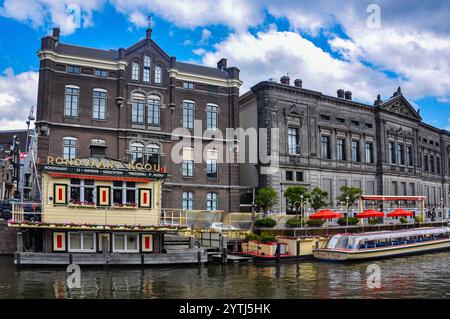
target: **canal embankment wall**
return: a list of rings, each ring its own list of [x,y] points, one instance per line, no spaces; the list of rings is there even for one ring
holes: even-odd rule
[[[9,228],[7,222],[7,221],[0,220],[0,255],[12,255],[16,252],[17,248],[17,234],[18,230],[17,229]]]

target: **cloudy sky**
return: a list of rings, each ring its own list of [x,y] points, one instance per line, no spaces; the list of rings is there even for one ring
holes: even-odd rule
[[[179,60],[214,66],[221,57],[227,57],[230,64],[239,66],[244,83],[241,94],[259,81],[288,74],[292,78],[301,78],[305,88],[321,91],[334,96],[337,89],[351,90],[355,100],[372,104],[378,94],[387,100],[399,85],[414,107],[419,108],[425,122],[450,131],[450,0],[383,0],[359,1],[291,0],[278,1],[264,0],[66,0],[0,0],[0,129],[24,128],[29,106],[36,104],[38,60],[36,55],[42,36],[49,34],[54,26],[61,26],[63,42],[106,49],[126,47],[144,37],[148,14],[153,17],[153,39],[170,55],[174,55]]]

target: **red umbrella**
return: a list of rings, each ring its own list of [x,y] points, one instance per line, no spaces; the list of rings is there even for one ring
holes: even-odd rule
[[[392,213],[387,214],[387,217],[399,217],[410,216],[414,216],[414,213],[412,212],[401,209],[397,209],[391,212]]]
[[[367,218],[380,217],[384,217],[384,213],[379,211],[373,210],[367,210],[363,212],[356,215],[357,218]]]
[[[310,219],[328,219],[341,218],[344,216],[340,213],[334,212],[330,210],[322,210],[309,216]]]

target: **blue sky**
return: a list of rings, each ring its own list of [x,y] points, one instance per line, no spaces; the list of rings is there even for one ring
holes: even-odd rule
[[[222,57],[228,58],[229,63],[239,67],[244,84],[241,94],[261,80],[280,77],[288,73],[293,78],[302,78],[305,88],[321,91],[334,96],[337,89],[351,90],[355,100],[372,104],[378,93],[386,101],[399,85],[411,103],[420,110],[425,122],[444,129],[450,129],[450,5],[448,1],[401,0],[396,2],[380,0],[375,11],[368,10],[372,1],[365,0],[340,2],[322,0],[312,1],[228,0],[211,1],[207,0],[173,1],[145,0],[0,0],[0,129],[24,128],[29,107],[36,104],[38,60],[36,55],[42,36],[50,33],[53,26],[61,26],[63,42],[106,49],[130,46],[144,36],[148,14],[153,18],[153,39],[170,55],[174,55],[180,60],[209,65],[214,65]],[[80,19],[76,21],[70,8],[80,8]],[[409,10],[399,10],[407,6]]]

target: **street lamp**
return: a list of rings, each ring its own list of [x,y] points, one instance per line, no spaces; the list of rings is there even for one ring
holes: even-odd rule
[[[346,216],[346,224],[348,228],[349,209],[349,199],[350,199],[348,195],[346,197],[346,207],[347,211]]]

